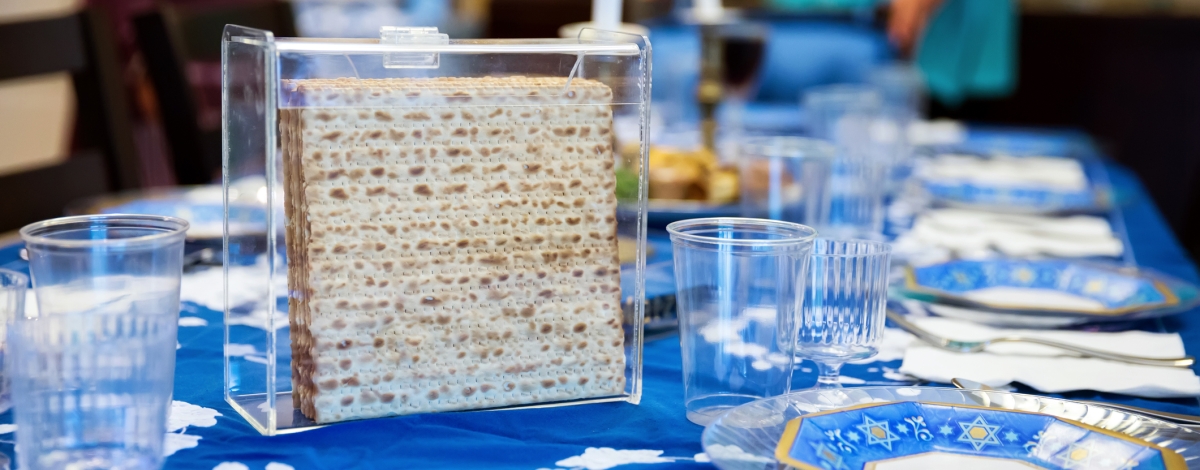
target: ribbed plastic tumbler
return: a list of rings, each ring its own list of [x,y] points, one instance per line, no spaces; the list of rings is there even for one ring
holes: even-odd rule
[[[891,248],[889,244],[862,240],[832,240],[821,238],[814,243],[811,257],[804,302],[801,310],[799,330],[796,352],[798,365],[804,358],[816,362],[819,370],[818,388],[840,388],[839,370],[845,362],[869,358],[877,354],[884,330]]]

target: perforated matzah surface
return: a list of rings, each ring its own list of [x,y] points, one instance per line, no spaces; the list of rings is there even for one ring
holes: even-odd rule
[[[596,81],[575,79],[564,96],[565,78],[507,78],[286,80],[286,104],[306,106],[282,110],[280,120],[287,198],[290,305],[294,401],[305,415],[320,423],[397,414],[491,407],[615,395],[624,392],[624,360],[617,251],[611,124],[611,89]]]

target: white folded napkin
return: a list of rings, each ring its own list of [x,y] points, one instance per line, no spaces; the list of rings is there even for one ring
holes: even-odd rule
[[[917,217],[910,231],[901,235],[895,242],[903,252],[922,247],[949,251],[970,259],[986,258],[994,250],[1009,256],[1032,256],[1041,254],[1064,257],[1099,256],[1120,256],[1124,250],[1124,243],[1115,235],[1106,219],[1092,216],[1076,216],[1062,217],[1001,214],[960,209],[933,209]]]
[[[1138,365],[1098,359],[1077,357],[1068,352],[1046,346],[1018,343],[1004,343],[991,346],[985,352],[969,354],[944,351],[914,339],[906,350],[900,372],[923,379],[945,383],[954,378],[964,378],[997,387],[1013,382],[1019,382],[1046,393],[1080,390],[1092,390],[1147,397],[1200,396],[1200,378],[1190,369]],[[928,331],[946,338],[965,341],[983,340],[1008,335],[1018,335],[1053,340],[1106,351],[1150,357],[1179,357],[1186,354],[1180,335],[1134,331],[1111,333],[1068,331],[1002,329],[951,319],[932,317],[923,318],[909,316],[909,320]]]
[[[982,158],[972,155],[940,154],[927,161],[922,161],[914,170],[916,175],[922,180],[947,184],[971,184],[986,187],[1001,188],[1005,187],[1018,188],[1043,189],[1057,191],[1082,191],[1088,189],[1088,178],[1080,162],[1070,158],[1028,156],[1024,157],[994,156],[990,158]]]
[[[967,134],[966,126],[957,121],[947,120],[918,121],[910,122],[908,129],[908,135],[909,143],[916,146],[927,145],[936,145],[957,144],[966,140]]]

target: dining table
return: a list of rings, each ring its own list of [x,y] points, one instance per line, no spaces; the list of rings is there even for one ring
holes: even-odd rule
[[[704,428],[688,421],[685,415],[679,336],[667,335],[645,341],[642,358],[642,393],[639,404],[619,402],[557,407],[423,414],[347,422],[289,434],[263,436],[248,424],[223,398],[223,357],[242,352],[225,349],[223,317],[219,304],[192,301],[185,295],[181,310],[172,412],[166,438],[166,469],[231,470],[457,468],[527,469],[576,468],[713,468],[700,443]],[[1073,131],[970,127],[966,144],[1036,141],[1044,145],[1056,145],[1101,161],[1108,173],[1127,231],[1128,242],[1138,264],[1193,283],[1200,283],[1196,267],[1137,178],[1131,171],[1101,154],[1084,133]],[[893,354],[843,367],[843,385],[951,386],[947,384],[913,383],[897,372],[902,360]],[[1200,308],[1163,318],[1134,322],[1128,328],[1180,334],[1190,355],[1200,355]],[[1200,414],[1200,401],[1194,398],[1148,399],[1079,390],[1056,396],[1120,403],[1179,413]],[[20,255],[21,243],[0,247],[0,268],[28,271]],[[815,365],[806,362],[796,369],[792,390],[813,387],[816,379]],[[12,455],[15,425],[0,423],[0,451]],[[209,267],[184,274],[185,289],[207,271],[221,267]],[[12,410],[0,415],[1,423],[12,423]],[[1017,384],[1017,392],[1035,393]]]

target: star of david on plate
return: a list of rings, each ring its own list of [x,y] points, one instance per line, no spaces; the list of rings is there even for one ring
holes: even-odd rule
[[[888,420],[876,421],[867,416],[865,414],[863,424],[855,426],[866,436],[868,445],[879,444],[888,450],[892,450],[892,442],[899,440],[899,437],[890,430]]]
[[[1090,468],[1090,464],[1092,459],[1095,454],[1094,447],[1091,441],[1083,444],[1075,443],[1068,444],[1068,447],[1055,456],[1063,462],[1063,468],[1069,469],[1074,468]]]
[[[1004,439],[1010,442],[1014,442],[1018,440],[1019,440],[1019,436],[1016,432],[1009,431],[1004,434]]]
[[[970,443],[977,452],[985,446],[991,444],[1002,445],[997,435],[1001,426],[988,424],[980,415],[975,420],[969,423],[958,422],[962,430],[962,434],[958,437],[957,441]]]
[[[943,435],[948,436],[953,433],[953,428],[947,425],[942,425],[939,429],[939,433]]]
[[[833,449],[822,442],[811,444],[818,458],[829,465],[829,468],[836,469],[841,469],[845,468],[842,456]]]

